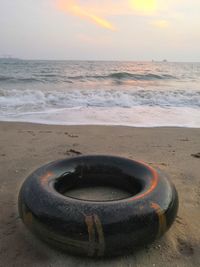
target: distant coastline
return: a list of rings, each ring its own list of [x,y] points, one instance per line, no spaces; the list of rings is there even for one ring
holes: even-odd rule
[[[0,57],[0,62],[9,62],[18,61],[22,61],[22,59],[13,57],[2,57],[4,56]]]

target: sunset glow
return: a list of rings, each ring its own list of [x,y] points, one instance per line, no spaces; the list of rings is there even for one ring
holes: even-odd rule
[[[75,0],[57,0],[57,6],[60,10],[72,15],[80,17],[80,18],[88,20],[97,25],[103,28],[114,31],[118,28],[111,23],[107,18],[112,16],[123,15],[145,15],[149,16],[158,13],[158,6],[162,6],[163,1],[153,0],[129,0],[125,1],[120,0],[116,1],[111,0],[109,1],[102,0],[100,5],[95,1],[87,0],[89,1]],[[166,28],[168,24],[161,19],[157,22],[150,25],[161,28]]]
[[[59,0],[58,2],[58,6],[62,11],[67,12],[80,17],[85,18],[91,21],[101,27],[114,31],[115,29],[115,28],[110,22],[103,18],[93,13],[86,7],[85,8],[80,5],[79,4],[77,1],[73,0],[69,1],[65,0]]]
[[[82,59],[121,60],[161,60],[165,57],[167,60],[182,61],[198,61],[200,53],[200,18],[199,14],[200,6],[200,1],[196,0],[95,0],[58,0],[28,1],[24,0],[6,1],[0,1],[0,19],[1,23],[0,32],[1,39],[0,46],[0,55],[16,55],[16,57],[37,58],[53,58],[57,59],[70,58]]]
[[[156,11],[157,7],[157,1],[155,0],[129,0],[129,1],[131,8],[137,11],[144,13],[154,13],[152,12]]]
[[[160,28],[164,29],[169,27],[169,22],[165,20],[155,20],[157,21],[153,21],[152,24],[152,25],[157,27]]]

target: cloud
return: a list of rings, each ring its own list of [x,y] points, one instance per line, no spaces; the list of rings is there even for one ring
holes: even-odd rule
[[[94,0],[93,1],[89,0],[57,0],[57,7],[63,11],[90,21],[101,27],[114,31],[117,29],[109,20],[104,17],[109,16],[126,15],[141,14],[149,14],[156,10],[156,6],[157,0],[109,0],[111,1],[105,0],[101,0],[100,5],[99,2]]]
[[[95,0],[55,0],[59,9],[67,13],[80,17],[108,30],[114,31],[118,28],[110,22],[110,18],[114,16],[140,16],[150,18],[147,22],[156,27],[163,28],[167,28],[169,25],[169,19],[171,24],[176,20],[187,17],[188,15],[188,10],[199,10],[200,4],[195,0],[191,0],[189,4],[187,0],[125,0],[103,0],[99,1]],[[151,22],[153,18],[155,21]]]
[[[107,20],[102,17],[99,16],[94,13],[96,11],[89,10],[92,9],[86,6],[80,5],[78,1],[72,0],[59,0],[58,3],[58,7],[63,11],[68,12],[72,14],[88,20],[96,24],[101,27],[114,31],[117,29]]]
[[[150,23],[152,24],[152,25],[157,27],[160,28],[168,28],[170,24],[169,21],[165,20],[156,20]]]

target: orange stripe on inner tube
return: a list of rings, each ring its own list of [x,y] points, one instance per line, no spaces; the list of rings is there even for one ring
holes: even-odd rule
[[[43,185],[47,183],[50,177],[52,177],[54,174],[51,172],[47,172],[46,174],[40,177],[41,181],[41,182]]]
[[[94,257],[95,249],[95,231],[94,224],[93,215],[89,216],[85,216],[85,221],[88,229],[89,241],[88,252],[88,256],[92,257],[93,255]]]
[[[157,203],[152,202],[151,205],[151,206],[155,211],[158,217],[159,224],[157,237],[159,237],[163,235],[167,228],[167,223],[166,219],[165,212]]]
[[[156,187],[158,183],[158,175],[157,173],[153,168],[142,162],[139,162],[143,165],[147,168],[148,168],[151,173],[152,173],[153,177],[152,179],[150,188],[143,193],[133,197],[131,200],[132,201],[137,200],[144,197],[145,196],[152,192]]]
[[[98,256],[102,256],[104,255],[105,247],[105,242],[103,229],[102,224],[99,218],[95,213],[94,216],[94,222],[95,222],[98,235],[99,242],[98,249]]]

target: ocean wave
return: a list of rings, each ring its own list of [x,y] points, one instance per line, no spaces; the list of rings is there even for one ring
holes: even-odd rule
[[[67,78],[75,80],[92,79],[97,79],[95,80],[101,79],[99,80],[105,79],[122,80],[126,80],[143,81],[147,81],[160,80],[173,79],[177,79],[177,77],[167,74],[160,75],[152,73],[141,74],[137,73],[123,72],[114,72],[107,75],[94,75],[76,76],[71,76]]]
[[[50,73],[37,73],[35,74],[31,77],[24,77],[4,76],[0,76],[0,82],[21,83],[30,83],[39,82],[43,83],[47,82],[52,83],[59,83],[57,82],[66,83],[73,83],[73,81],[79,82],[91,80],[96,81],[108,80],[115,81],[151,81],[164,80],[177,79],[177,77],[167,74],[157,75],[159,74],[149,73],[144,74],[125,72],[114,72],[109,74],[103,75],[78,75],[72,76]]]
[[[120,91],[122,90],[88,90],[84,89],[80,90],[54,91],[26,90],[6,90],[0,89],[0,112],[7,113],[14,111],[18,112],[47,110],[54,108],[92,107],[100,107],[105,108],[116,107],[131,108],[137,106],[162,107],[183,107],[200,108],[200,91],[194,91],[178,90],[174,91],[166,90],[150,90],[138,89]]]
[[[107,76],[107,78],[112,78],[121,80],[122,79],[129,79],[145,81],[146,80],[159,80],[172,79],[176,79],[176,77],[171,75],[167,74],[160,75],[152,73],[141,74],[125,72],[116,72],[118,73],[113,73]]]
[[[10,77],[0,75],[0,81],[6,81],[10,79]]]
[[[23,78],[19,77],[7,76],[0,76],[0,83],[1,81],[6,82],[10,82],[15,83],[20,82],[24,83],[22,82],[42,82],[42,80],[40,79],[35,78],[31,77]]]

